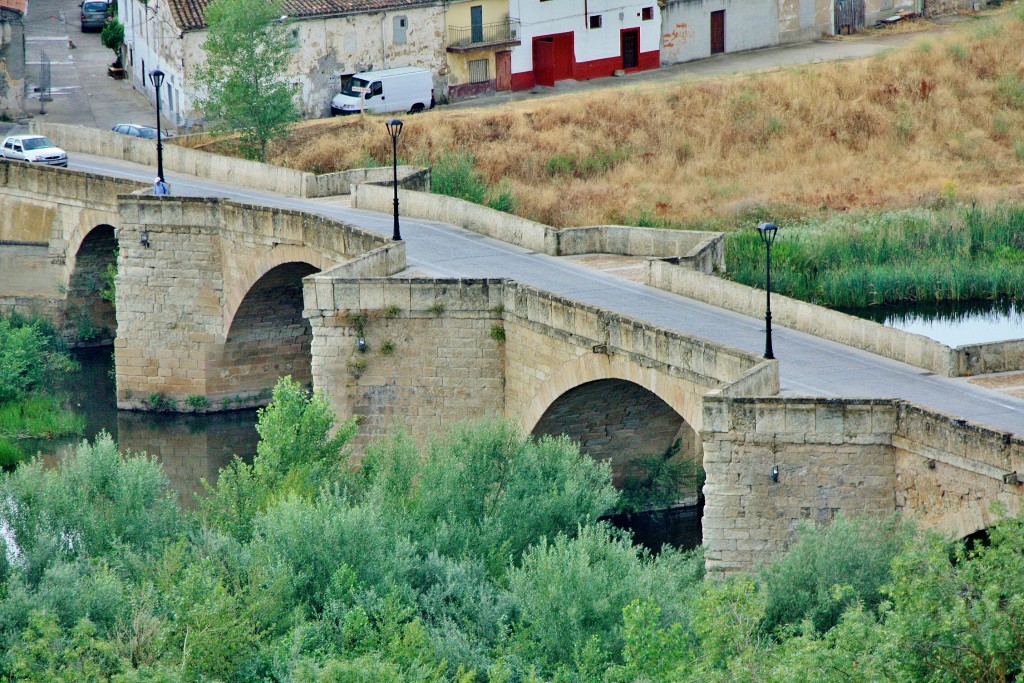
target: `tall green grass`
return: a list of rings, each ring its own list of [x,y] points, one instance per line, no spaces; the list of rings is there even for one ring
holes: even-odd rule
[[[1007,297],[1024,301],[1024,206],[1002,206],[990,209],[965,207],[937,210],[915,210],[858,215],[843,214],[789,226],[781,225],[772,252],[772,290],[793,298],[839,308],[859,307],[900,302],[935,302]],[[763,288],[765,272],[765,249],[754,229],[727,234],[727,268],[730,276],[738,282]]]
[[[469,151],[463,150],[445,153],[433,159],[431,163],[431,190],[435,193],[454,197],[509,213],[513,212],[516,206],[514,194],[508,182],[504,181],[493,187],[489,186],[483,175],[476,170],[474,157]]]
[[[50,438],[72,434],[81,434],[84,428],[84,417],[75,414],[64,408],[55,397],[48,395],[35,395],[19,401],[10,401],[0,404],[0,438],[11,440],[21,438]]]

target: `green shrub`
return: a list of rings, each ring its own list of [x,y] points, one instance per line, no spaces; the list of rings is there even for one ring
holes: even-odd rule
[[[912,527],[895,517],[882,520],[866,518],[847,518],[839,516],[827,528],[806,523],[798,528],[798,540],[788,552],[773,563],[763,574],[767,599],[765,626],[770,631],[808,619],[819,633],[834,627],[844,611],[853,603],[861,604],[866,610],[876,609],[883,597],[881,589],[890,579],[890,570],[893,560],[906,546],[912,535]]]
[[[686,621],[684,603],[704,575],[700,555],[685,555],[670,551],[654,559],[627,538],[604,524],[580,528],[575,538],[560,534],[550,540],[543,539],[524,554],[521,566],[508,573],[509,589],[521,613],[515,636],[515,649],[546,671],[575,667],[588,647],[602,653],[605,664],[618,658],[624,644],[622,616],[625,608],[635,601],[650,602],[661,608],[666,623]]]
[[[28,321],[19,317],[0,318],[0,403],[23,398],[32,392],[51,388],[69,373],[77,370],[77,364],[60,348],[52,331],[34,321]]]
[[[191,395],[187,397],[185,402],[187,406],[195,410],[201,410],[207,408],[209,405],[209,401],[207,397],[202,395]]]
[[[7,439],[0,437],[0,469],[7,470],[14,468],[14,467],[28,458],[27,454],[15,443]]]
[[[478,558],[492,575],[501,575],[538,537],[575,532],[577,525],[594,520],[611,509],[616,499],[608,466],[580,453],[578,445],[566,439],[532,438],[510,423],[496,422],[455,426],[447,436],[429,445],[426,457],[421,458],[415,445],[402,436],[372,445],[364,456],[361,474],[370,497],[389,511],[389,518],[400,522],[413,539],[446,556]]]
[[[487,193],[487,183],[474,168],[475,160],[471,153],[463,149],[456,152],[449,152],[435,158],[432,163],[431,176],[431,189],[434,193],[454,197],[478,204],[484,204]]]
[[[115,548],[147,552],[160,545],[177,531],[181,522],[175,493],[171,490],[168,479],[158,463],[144,456],[122,457],[110,436],[101,432],[92,445],[83,442],[72,455],[61,460],[58,469],[44,469],[41,459],[23,465],[0,483],[0,517],[8,521],[25,561],[28,575],[38,578],[56,558],[99,557]]]

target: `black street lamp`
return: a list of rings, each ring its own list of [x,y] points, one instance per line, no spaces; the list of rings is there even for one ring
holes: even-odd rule
[[[394,219],[393,240],[397,241],[401,241],[399,222],[399,205],[397,175],[397,142],[402,130],[403,124],[401,120],[395,119],[391,119],[386,122],[386,126],[393,143],[393,176],[394,198]]]
[[[156,140],[157,158],[157,177],[164,181],[162,157],[161,122],[160,119],[160,91],[164,81],[165,73],[158,69],[154,69],[149,75],[152,83],[155,89],[157,119],[156,124],[157,136]]]
[[[766,324],[766,341],[764,359],[774,359],[772,344],[771,313],[771,248],[776,236],[778,230],[777,226],[771,223],[762,223],[756,227],[762,240],[766,248],[766,312],[765,316]]]

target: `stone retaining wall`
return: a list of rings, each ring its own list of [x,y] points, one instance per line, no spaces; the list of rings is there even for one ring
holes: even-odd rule
[[[392,187],[394,170],[391,166],[371,168],[353,169],[336,173],[317,175],[316,179],[318,196],[348,195],[352,193],[352,188],[362,183]],[[423,192],[431,192],[431,170],[419,167],[400,165],[397,170],[400,189]]]
[[[321,176],[302,171],[240,158],[224,156],[177,145],[165,140],[162,146],[164,170],[238,184],[243,186],[292,196],[312,198],[347,193],[351,184],[386,173],[390,176],[392,168],[359,169]],[[72,154],[76,152],[154,166],[155,177],[156,141],[123,135],[109,131],[33,120],[29,125],[33,133],[47,136],[58,146]],[[424,170],[416,167],[400,167],[400,186],[404,187],[407,180],[412,189],[429,188],[429,176],[424,180]]]

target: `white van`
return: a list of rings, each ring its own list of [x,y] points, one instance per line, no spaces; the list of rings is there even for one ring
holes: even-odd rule
[[[352,76],[342,89],[332,100],[331,109],[333,115],[358,113],[361,109],[361,95],[365,100],[365,111],[373,113],[381,113],[402,111],[415,113],[435,106],[432,76],[429,70],[415,67],[401,67],[389,69],[358,73]]]

